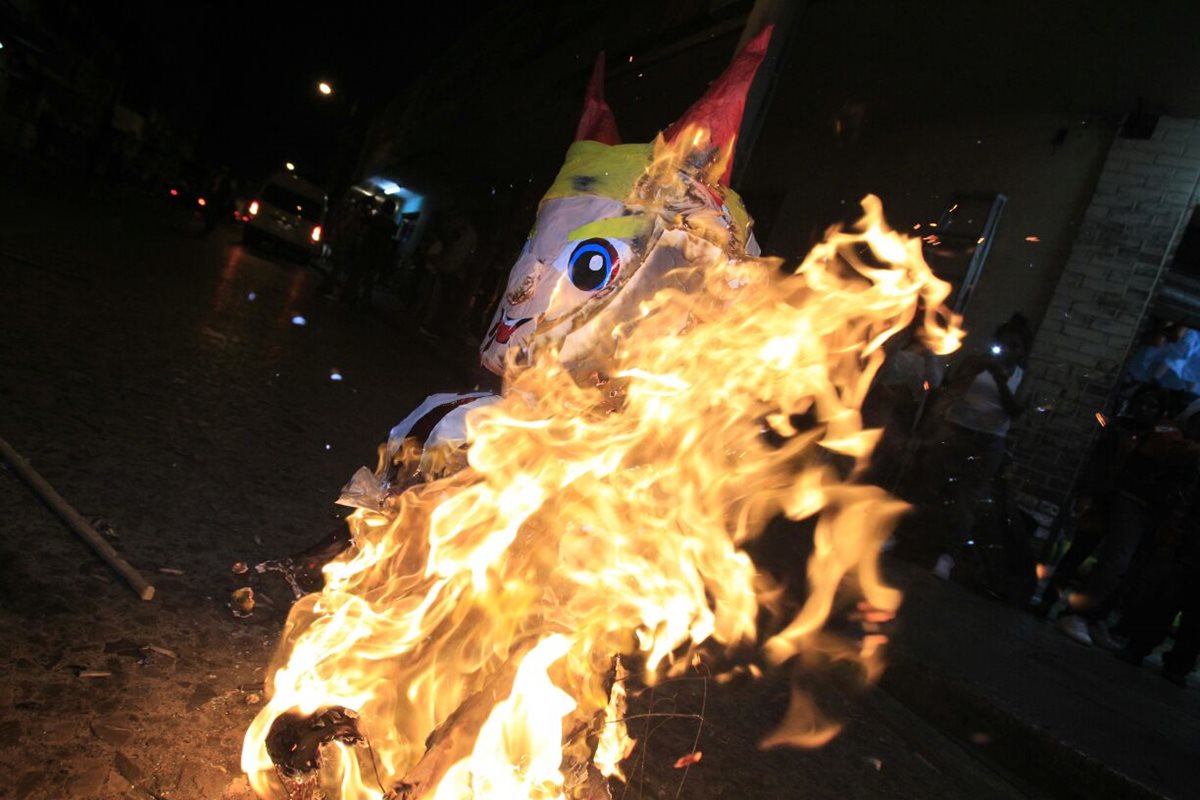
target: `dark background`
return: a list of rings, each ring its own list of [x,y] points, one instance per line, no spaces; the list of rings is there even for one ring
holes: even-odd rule
[[[83,7],[70,3],[50,3],[64,14],[83,12],[113,38],[126,60],[122,102],[137,109],[158,108],[176,127],[196,132],[196,158],[211,165],[226,164],[237,174],[262,174],[277,167],[282,154],[306,174],[320,175],[330,168],[331,144],[348,120],[367,118],[384,100],[404,90],[426,61],[457,32],[452,20],[467,9],[462,3],[359,3],[311,7],[299,3],[247,2],[162,3],[149,0],[131,1]],[[334,94],[323,98],[315,87],[323,79],[335,86]]]

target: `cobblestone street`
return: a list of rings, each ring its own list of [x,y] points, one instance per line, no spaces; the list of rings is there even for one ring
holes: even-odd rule
[[[398,417],[428,391],[456,379],[396,329],[312,296],[319,275],[304,266],[248,254],[228,229],[201,240],[189,212],[137,196],[84,193],[63,197],[37,182],[12,179],[0,194],[0,296],[0,403],[4,437],[87,518],[112,527],[112,544],[158,587],[155,601],[143,604],[7,470],[1,482],[4,657],[0,682],[4,767],[16,797],[117,797],[134,783],[149,794],[208,799],[243,786],[237,764],[240,741],[291,596],[281,583],[256,587],[259,606],[248,620],[234,620],[226,602],[239,581],[229,567],[291,552],[336,524],[332,502],[345,478],[362,463],[373,465],[375,446]],[[112,675],[82,679],[88,670]]]

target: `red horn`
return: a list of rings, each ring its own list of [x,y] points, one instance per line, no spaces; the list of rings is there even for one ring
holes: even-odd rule
[[[710,143],[722,147],[733,146],[739,132],[745,108],[746,95],[766,54],[774,26],[769,24],[749,42],[734,59],[722,75],[712,83],[703,96],[676,122],[667,129],[666,138],[671,139],[690,125],[706,128],[710,133]],[[729,181],[732,168],[732,157],[721,180],[724,184]]]
[[[602,50],[597,56],[588,86],[582,115],[576,130],[575,141],[591,140],[610,145],[620,144],[621,140],[614,115],[604,98],[604,79],[605,55]]]

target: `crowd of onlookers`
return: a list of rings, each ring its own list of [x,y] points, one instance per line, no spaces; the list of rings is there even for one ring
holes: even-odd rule
[[[1032,535],[1038,523],[1020,504],[1010,483],[1006,439],[1010,426],[1029,406],[1024,377],[1032,333],[1023,317],[1016,315],[997,330],[984,353],[963,358],[944,376],[916,344],[897,351],[882,370],[863,410],[866,424],[885,427],[869,479],[897,492],[916,508],[897,532],[896,554],[929,564],[936,576],[971,583],[1013,604],[1026,605],[1076,642],[1110,649],[1122,660],[1139,665],[1171,637],[1174,645],[1162,655],[1162,675],[1184,686],[1200,655],[1200,404],[1189,370],[1192,354],[1200,356],[1200,335],[1175,325],[1156,326],[1130,363],[1116,415],[1097,415],[1101,431],[1071,500],[1042,541]]]

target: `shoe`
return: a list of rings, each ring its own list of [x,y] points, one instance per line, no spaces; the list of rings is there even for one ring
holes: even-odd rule
[[[1066,614],[1059,617],[1056,623],[1056,628],[1069,638],[1085,646],[1091,646],[1093,641],[1089,633],[1087,622],[1080,616],[1076,614]]]
[[[944,580],[949,580],[955,564],[954,558],[947,554],[943,554],[938,557],[937,561],[931,571],[934,576]]]
[[[1127,643],[1114,636],[1103,623],[1098,621],[1087,624],[1087,631],[1092,642],[1103,649],[1111,651],[1117,651],[1123,649]]]

